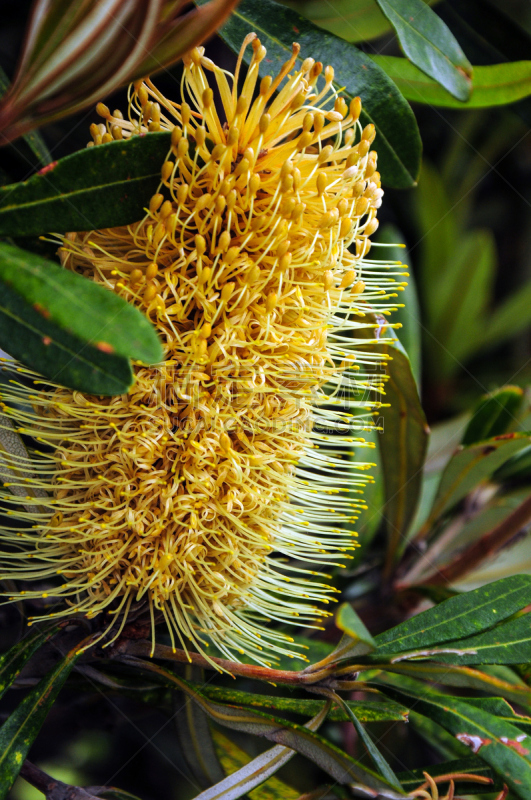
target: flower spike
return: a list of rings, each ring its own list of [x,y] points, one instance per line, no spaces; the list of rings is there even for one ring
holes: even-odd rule
[[[141,307],[156,326],[166,349],[163,364],[135,367],[136,382],[127,395],[112,398],[91,396],[41,383],[28,390],[28,379],[39,379],[23,368],[1,393],[9,420],[40,442],[40,451],[14,457],[12,484],[29,488],[24,507],[7,486],[1,496],[16,524],[4,530],[3,577],[22,579],[28,587],[11,597],[65,599],[49,616],[107,614],[101,636],[110,641],[119,636],[133,603],[146,602],[154,622],[165,619],[174,647],[194,648],[206,656],[210,641],[229,659],[244,654],[267,666],[278,655],[297,656],[297,646],[282,628],[286,623],[318,626],[334,593],[325,572],[347,560],[356,546],[354,527],[370,465],[353,457],[351,449],[370,447],[359,433],[370,428],[383,386],[384,356],[369,349],[393,308],[403,269],[399,263],[367,259],[382,193],[373,149],[374,127],[359,125],[360,99],[348,104],[332,89],[331,72],[309,58],[297,66],[298,47],[278,78],[259,78],[258,66],[267,53],[255,36],[251,64],[238,83],[197,48],[186,57],[180,102],[167,100],[149,79],[131,87],[128,117],[98,104],[103,123],[92,125],[90,146],[161,130],[171,131],[171,149],[162,165],[160,188],[146,203],[144,219],[127,227],[70,234],[60,241],[61,263]]]

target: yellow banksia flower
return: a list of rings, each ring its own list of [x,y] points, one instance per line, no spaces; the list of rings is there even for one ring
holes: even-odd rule
[[[185,60],[181,102],[168,101],[149,80],[131,87],[128,117],[98,105],[106,124],[92,125],[93,145],[161,130],[171,131],[171,149],[161,167],[161,183],[138,223],[118,228],[66,235],[59,248],[63,266],[103,285],[144,310],[160,334],[166,355],[163,364],[135,367],[135,382],[128,394],[116,397],[89,396],[42,382],[28,390],[26,380],[14,379],[2,393],[9,421],[37,439],[41,449],[11,460],[11,489],[25,495],[23,508],[7,486],[1,496],[16,524],[5,529],[4,577],[41,582],[10,597],[66,599],[47,616],[107,614],[101,635],[109,642],[119,636],[133,606],[145,602],[153,623],[165,619],[173,645],[205,653],[210,641],[229,659],[245,654],[266,665],[277,654],[296,655],[296,644],[273,623],[317,625],[334,591],[319,570],[343,563],[355,546],[354,520],[363,506],[362,489],[369,479],[365,460],[356,461],[351,449],[367,445],[360,433],[370,427],[382,388],[382,355],[368,349],[376,322],[367,312],[390,313],[402,273],[399,263],[367,259],[382,193],[373,144],[374,126],[361,127],[359,97],[348,104],[333,88],[334,71],[309,58],[297,63],[298,47],[276,77],[258,77],[266,51],[254,34],[245,39],[233,77],[195,49]],[[254,51],[246,75],[240,79],[245,48]]]

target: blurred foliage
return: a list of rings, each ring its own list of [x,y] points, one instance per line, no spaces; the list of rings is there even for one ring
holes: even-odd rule
[[[232,69],[241,38],[256,27],[269,52],[268,72],[284,60],[294,38],[336,69],[336,84],[350,96],[361,95],[367,122],[375,122],[383,185],[388,187],[373,255],[405,262],[411,270],[403,306],[394,317],[396,342],[378,346],[394,359],[387,363],[387,401],[374,430],[366,433],[379,455],[359,526],[361,546],[352,567],[333,576],[343,600],[335,620],[320,634],[307,630],[298,638],[312,657],[305,670],[258,668],[245,662],[230,667],[236,681],[196,656],[193,666],[160,635],[153,655],[140,627],[127,630],[112,648],[78,651],[96,623],[74,619],[68,627],[25,630],[23,606],[0,606],[0,690],[5,693],[0,720],[0,799],[132,797],[215,800],[292,798],[409,797],[451,793],[531,799],[531,433],[531,242],[530,237],[531,11],[523,0],[444,0],[431,4],[416,0],[242,0],[208,47],[219,63]],[[50,366],[36,346],[35,329],[54,340],[53,359],[69,360],[65,386],[97,389],[110,394],[126,391],[131,379],[130,358],[155,360],[161,355],[154,331],[117,297],[106,306],[93,284],[79,277],[77,314],[62,294],[73,274],[59,271],[53,250],[37,236],[50,230],[82,229],[83,218],[111,226],[135,221],[158,171],[155,137],[83,152],[85,117],[66,115],[92,104],[102,90],[114,92],[148,68],[168,65],[220,23],[233,3],[212,2],[169,25],[185,4],[160,2],[99,4],[63,0],[54,9],[38,2],[20,60],[29,3],[6,2],[0,41],[0,119],[6,144],[0,155],[0,346],[45,373]],[[96,321],[105,327],[115,353],[96,352],[89,365],[64,357],[73,340],[89,354]],[[0,474],[10,455],[27,453],[25,441],[6,424],[0,431]],[[99,10],[111,25],[105,40],[91,17]],[[124,40],[121,13],[138,34],[135,46]],[[140,44],[142,29],[154,49],[149,66]],[[159,79],[172,89],[180,75],[178,65]],[[84,45],[97,43],[92,60],[81,60]],[[35,307],[44,303],[52,318],[40,319]],[[113,202],[103,207],[101,197],[113,185]],[[60,59],[56,74],[47,70],[53,57]],[[128,51],[129,69],[115,70]],[[64,199],[76,192],[76,208]]]

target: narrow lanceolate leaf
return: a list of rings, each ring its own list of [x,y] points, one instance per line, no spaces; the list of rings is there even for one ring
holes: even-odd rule
[[[53,634],[58,629],[54,623],[53,625],[40,625],[36,626],[19,642],[0,657],[0,698],[7,691],[22,669],[29,660],[37,651]]]
[[[511,682],[476,668],[429,662],[417,662],[406,661],[393,664],[385,665],[385,672],[419,679],[448,686],[478,690],[482,692],[493,693],[510,701],[528,707],[531,703],[531,689],[522,682]],[[489,669],[507,669],[509,668],[492,667]]]
[[[325,739],[306,727],[259,712],[228,705],[223,705],[207,699],[200,690],[193,688],[188,682],[156,664],[125,656],[122,660],[130,665],[157,675],[163,684],[171,688],[177,688],[184,692],[205,711],[207,715],[222,726],[251,735],[260,736],[296,751],[309,758],[340,783],[358,782],[364,786],[374,790],[386,790],[386,797],[397,798],[401,796],[395,793],[389,783],[368,768],[362,765]]]
[[[437,692],[416,681],[408,680],[405,686],[403,678],[398,679],[394,676],[385,676],[386,686],[381,688],[393,698],[403,702],[409,698],[410,705],[414,705],[416,711],[434,720],[453,735],[493,768],[514,792],[516,796],[526,800],[531,796],[531,738],[514,725],[460,699]]]
[[[301,15],[270,0],[242,0],[219,33],[233,50],[238,51],[245,36],[252,31],[256,32],[269,53],[259,66],[261,74],[275,74],[291,54],[292,44],[296,40],[301,46],[301,59],[312,57],[335,66],[335,85],[349,103],[350,98],[359,95],[363,104],[362,123],[375,123],[377,134],[375,146],[378,153],[378,165],[384,184],[396,188],[406,188],[415,184],[420,166],[421,143],[416,122],[409,106],[383,71],[376,67],[367,55],[342,39],[324,32]]]
[[[506,461],[529,444],[529,437],[523,434],[511,433],[494,437],[485,441],[469,446],[459,446],[443,472],[429,516],[418,533],[419,539],[429,532],[434,521],[461,500],[482,481],[488,478]]]
[[[527,605],[531,596],[531,575],[514,575],[466,593],[457,595],[381,634],[375,637],[377,645],[376,654],[395,653],[424,648],[476,634],[494,626],[516,613]]]
[[[382,11],[394,27],[404,52],[413,63],[442,86],[452,95],[459,100],[466,101],[470,95],[472,84],[472,67],[452,33],[443,21],[421,0],[376,0]]]
[[[62,658],[58,665],[49,672],[25,698],[6,720],[0,729],[0,800],[4,800],[18,774],[31,747],[48,713],[73,666],[77,656],[77,647],[66,656]]]
[[[132,383],[132,373],[128,359],[133,358],[153,364],[162,358],[162,348],[153,327],[141,312],[106,289],[39,256],[3,243],[0,247],[0,281],[2,288],[0,299],[0,346],[16,358],[52,380],[79,390],[100,394],[116,394],[126,391]]]
[[[355,714],[347,704],[343,703],[344,710],[347,712],[362,743],[380,774],[398,791],[401,792],[402,788],[398,779],[394,772],[374,742],[369,734],[357,718]]]
[[[435,81],[425,74],[407,59],[394,56],[372,55],[371,59],[396,83],[404,97],[410,101],[437,106],[465,109],[470,108],[485,108],[509,104],[523,99],[531,95],[531,61],[514,61],[500,64],[473,66],[474,76],[473,90],[466,103],[456,100]]]
[[[216,784],[198,795],[194,800],[235,800],[253,789],[269,778],[294,757],[295,751],[288,747],[277,745],[246,764]],[[328,705],[304,726],[309,730],[317,730],[326,718],[328,710]]]
[[[325,704],[323,700],[277,696],[263,695],[209,684],[205,684],[201,689],[203,695],[207,698],[228,704],[270,709],[284,713],[294,714],[308,717],[315,716]],[[403,721],[407,720],[407,710],[398,704],[387,701],[382,702],[366,701],[348,701],[348,705],[355,714],[360,722]],[[351,718],[342,707],[333,707],[328,716],[329,721],[347,721]]]
[[[391,357],[386,366],[388,378],[385,388],[387,406],[380,410],[382,431],[379,437],[379,445],[384,476],[386,501],[384,515],[386,521],[388,541],[387,564],[389,568],[402,550],[407,532],[416,510],[422,485],[422,471],[428,443],[429,429],[421,404],[416,383],[407,354],[398,341],[395,345],[383,345],[378,349]]]
[[[483,397],[475,407],[462,439],[462,445],[470,445],[494,436],[504,434],[518,423],[517,416],[522,405],[524,397],[523,389],[517,386],[504,386]]]
[[[33,236],[51,232],[84,231],[124,225],[135,222],[143,217],[145,205],[160,183],[160,170],[170,147],[170,133],[158,132],[142,137],[138,136],[85,149],[52,163],[26,181],[0,188],[0,236]]]

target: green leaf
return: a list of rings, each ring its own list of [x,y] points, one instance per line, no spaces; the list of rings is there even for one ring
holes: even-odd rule
[[[441,662],[462,665],[489,664],[517,664],[531,661],[531,614],[523,614],[479,635],[448,642],[441,650],[435,649],[431,651],[431,658]],[[455,648],[465,652],[461,653],[449,653],[443,652],[447,649]],[[531,599],[531,593],[528,589],[527,600]],[[531,582],[531,576],[520,576],[529,577]]]
[[[216,730],[212,733],[217,755],[227,775],[231,775],[237,770],[248,764],[251,760],[250,756],[222,733]],[[300,793],[273,775],[258,788],[247,792],[250,800],[297,800]]]
[[[531,663],[526,664],[522,664],[518,665],[513,669],[518,673],[519,677],[528,685],[531,686]]]
[[[411,369],[420,392],[421,374],[421,314],[414,276],[410,273],[407,279],[407,285],[400,295],[400,303],[404,305],[393,313],[392,321],[400,325],[395,331],[410,360]],[[410,261],[409,254],[405,246],[403,237],[399,230],[391,224],[386,224],[378,231],[378,242],[373,242],[374,258],[382,258],[403,262],[406,266]],[[379,248],[378,243],[393,244],[397,246],[391,247]]]
[[[269,53],[259,66],[261,75],[274,74],[291,55],[292,44],[295,39],[301,46],[301,59],[311,56],[333,65],[335,72],[335,85],[348,102],[352,96],[360,95],[363,104],[362,124],[374,123],[377,131],[376,144],[379,168],[384,184],[396,188],[408,188],[416,183],[420,165],[421,144],[416,122],[409,106],[383,71],[376,67],[367,55],[343,40],[322,31],[302,16],[270,0],[242,0],[220,31],[221,38],[237,53],[245,36],[252,31],[256,32]]]
[[[357,718],[355,714],[348,704],[343,701],[342,704],[346,712],[347,712],[362,743],[379,772],[396,790],[400,792],[402,787],[397,777],[380,751],[376,746],[369,734]]]
[[[161,343],[153,327],[144,314],[130,304],[103,287],[32,253],[2,242],[0,246],[0,278],[8,286],[22,294],[28,302],[39,305],[39,314],[76,336],[99,345],[102,352],[111,352],[150,364],[161,361],[163,354]]]
[[[35,254],[1,242],[0,247],[0,282],[4,285],[0,303],[0,345],[13,356],[42,374],[72,388],[97,394],[115,394],[125,392],[132,382],[132,373],[127,358],[135,358],[151,364],[162,359],[163,352],[155,330],[139,310],[108,290]]]
[[[78,649],[76,648],[67,655],[49,672],[41,680],[30,692],[6,720],[0,729],[0,800],[4,800],[18,774],[31,747],[48,713],[73,666],[78,656]]]
[[[46,320],[17,294],[4,285],[0,302],[0,346],[8,349],[13,356],[51,381],[88,393],[102,395],[113,395],[125,393],[132,386],[133,374],[129,361],[123,357],[103,353],[64,331]]]
[[[382,11],[394,27],[402,47],[409,60],[444,87],[452,95],[459,100],[465,101],[469,98],[472,86],[472,67],[454,36],[440,17],[420,0],[377,0]]]
[[[352,643],[361,643],[364,647],[364,652],[371,652],[376,646],[375,641],[353,608],[349,603],[343,603],[338,609],[335,620],[336,626],[348,636]]]
[[[233,705],[249,706],[253,708],[267,708],[282,712],[310,717],[318,714],[325,704],[323,700],[264,695],[207,684],[200,686],[192,686],[196,689],[200,688],[203,695],[210,699]],[[399,705],[390,702],[348,701],[349,708],[355,713],[360,722],[404,721],[407,714],[406,709]],[[346,711],[339,707],[331,710],[328,716],[329,721],[344,722],[350,719]]]
[[[531,575],[516,575],[479,588],[467,593],[457,595],[375,637],[377,648],[374,655],[386,653],[398,653],[408,650],[424,648],[466,637],[492,627],[525,607],[531,596]]]
[[[0,657],[0,698],[6,692],[20,673],[22,669],[29,660],[45,642],[49,640],[53,634],[57,629],[57,624],[50,625],[40,625],[36,626],[19,642]]]
[[[434,521],[460,501],[482,481],[488,478],[510,457],[528,445],[530,437],[516,433],[511,433],[491,438],[483,442],[468,446],[459,446],[447,465],[442,475],[430,514],[419,532],[419,538],[429,531]]]
[[[444,695],[416,681],[408,680],[406,689],[401,679],[389,675],[385,677],[385,685],[381,690],[402,702],[408,698],[416,711],[434,720],[468,746],[497,772],[518,797],[527,800],[531,792],[531,762],[529,745],[530,741],[526,734],[522,734],[519,728],[487,712],[453,696]]]
[[[160,170],[170,148],[170,132],[155,132],[143,137],[138,136],[85,149],[50,164],[27,181],[0,188],[0,236],[33,236],[51,232],[84,231],[130,224],[141,219],[145,213],[144,208],[160,183]]]
[[[417,102],[434,106],[464,109],[473,108],[486,108],[513,103],[531,95],[531,61],[514,61],[506,63],[473,66],[474,76],[473,90],[467,103],[456,100],[435,81],[426,75],[407,59],[393,56],[372,55],[371,58],[396,84],[405,98],[412,102]]]
[[[405,791],[414,791],[417,787],[425,782],[424,772],[428,772],[433,778],[454,773],[474,774],[492,781],[490,786],[478,782],[459,780],[455,781],[455,789],[456,795],[482,794],[488,791],[500,791],[503,787],[503,783],[487,764],[476,756],[470,756],[405,772],[397,773]],[[441,795],[445,794],[449,787],[449,783],[440,782],[438,785]],[[471,702],[468,698],[466,702]]]
[[[428,443],[429,430],[421,404],[416,383],[407,354],[398,341],[396,345],[381,345],[378,349],[392,358],[386,365],[388,380],[385,385],[386,401],[389,405],[380,409],[378,423],[384,428],[379,437],[380,454],[385,484],[386,503],[384,510],[388,539],[387,566],[393,563],[405,543],[405,536],[414,517],[422,485],[422,471]]]
[[[372,39],[392,30],[390,23],[379,9],[376,0],[336,0],[324,3],[320,0],[280,0],[281,4],[291,8],[310,20],[320,27],[350,42],[361,42]]]
[[[514,427],[517,422],[517,416],[522,406],[524,398],[524,391],[519,386],[504,386],[482,397],[476,406],[473,412],[462,439],[462,445],[470,445],[497,435],[504,434]]]
[[[441,475],[443,470],[453,455],[458,445],[460,444],[463,432],[470,418],[470,412],[466,412],[436,424],[431,428],[431,432],[426,463],[426,471],[431,475]]]
[[[531,704],[531,689],[515,677],[513,682],[502,678],[494,674],[490,674],[492,670],[508,670],[508,667],[484,667],[480,670],[473,667],[435,664],[430,662],[401,662],[399,663],[385,666],[386,674],[391,672],[398,675],[408,676],[448,686],[478,690],[484,692],[496,694],[509,700],[527,707]],[[364,679],[360,675],[360,680]]]

